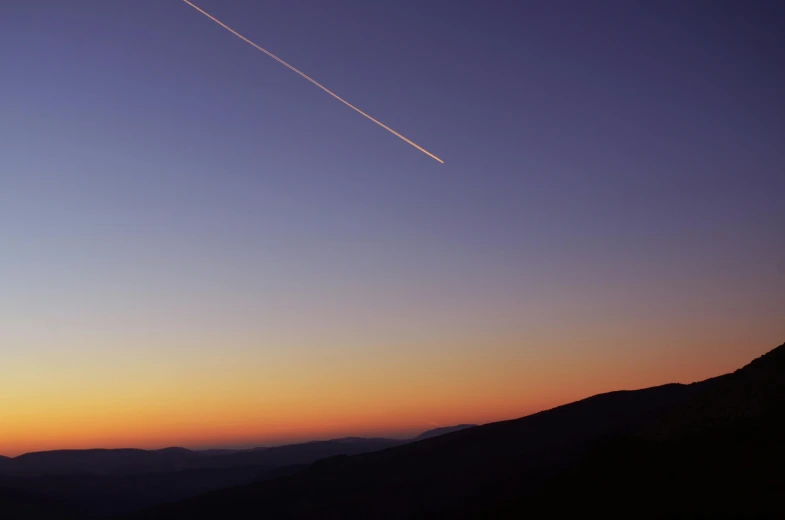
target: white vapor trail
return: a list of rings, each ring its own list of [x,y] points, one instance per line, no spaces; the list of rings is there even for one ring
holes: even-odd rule
[[[394,130],[353,105],[307,75],[278,57],[247,38],[188,0],[182,0],[187,4],[219,25],[236,36],[310,82],[344,104],[375,123],[430,157],[443,164],[445,163],[441,159]]]

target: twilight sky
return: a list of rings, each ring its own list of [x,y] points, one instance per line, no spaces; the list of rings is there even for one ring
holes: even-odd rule
[[[257,445],[347,435],[404,435],[440,425],[512,418],[603,391],[698,380],[737,368],[785,340],[785,6],[779,1],[706,1],[200,0],[195,2],[346,99],[445,160],[443,166],[355,113],[177,0],[5,0],[0,3],[0,454],[59,448]]]

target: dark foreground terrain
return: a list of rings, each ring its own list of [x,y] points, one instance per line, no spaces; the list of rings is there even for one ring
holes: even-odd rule
[[[671,384],[647,389],[603,394],[519,419],[475,427],[367,453],[329,457],[308,465],[279,468],[250,483],[143,510],[126,517],[171,519],[212,518],[297,519],[507,518],[588,516],[606,518],[719,517],[783,518],[785,509],[785,344],[733,373],[690,385]],[[47,511],[30,510],[31,514],[51,514],[52,508],[60,508],[60,518],[73,513],[68,504],[29,495],[16,496],[0,493],[0,505],[7,511],[18,511],[26,502]]]

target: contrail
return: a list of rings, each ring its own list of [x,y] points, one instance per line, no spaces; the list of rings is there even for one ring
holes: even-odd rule
[[[422,152],[444,165],[444,161],[386,125],[379,121],[342,98],[307,75],[239,33],[210,14],[188,0],[184,0],[184,2],[236,36],[299,75],[324,91],[336,99],[357,112],[375,123]]]

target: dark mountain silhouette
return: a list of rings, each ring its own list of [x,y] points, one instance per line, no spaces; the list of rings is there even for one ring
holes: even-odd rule
[[[65,450],[29,453],[9,460],[0,468],[0,473],[16,475],[117,474],[128,474],[158,471],[175,471],[186,469],[192,465],[198,465],[199,461],[208,459],[200,453],[182,448],[168,448],[160,450],[116,449]]]
[[[477,426],[476,424],[461,424],[456,426],[441,427],[424,432],[413,439],[414,441],[422,440],[450,433]]]
[[[147,510],[133,518],[378,518],[448,518],[553,516],[594,513],[602,517],[661,517],[676,513],[709,514],[726,512],[770,514],[785,513],[785,457],[783,453],[785,406],[785,344],[735,373],[689,385],[672,384],[648,389],[603,394],[520,419],[475,427],[372,453],[323,459],[295,474],[245,486],[205,494],[188,500]]]
[[[0,461],[0,486],[27,492],[40,493],[66,501],[83,516],[115,515],[194,496],[203,492],[262,481],[300,471],[316,460],[337,455],[353,455],[400,445],[412,440],[349,437],[345,438],[249,450],[215,450],[195,451],[179,448],[149,451],[130,449],[108,450],[68,450],[33,453]],[[4,517],[0,501],[0,519]]]
[[[118,449],[62,450],[29,453],[13,458],[0,456],[0,476],[101,475],[128,475],[199,469],[215,469],[251,466],[280,466],[310,463],[322,458],[338,455],[352,455],[387,448],[469,427],[474,425],[458,425],[426,431],[412,439],[397,439],[350,437],[321,441],[316,441],[272,447],[263,447],[241,450],[219,449],[196,451],[175,447],[158,450]]]
[[[217,469],[250,466],[279,466],[308,463],[326,457],[344,454],[351,455],[385,448],[408,442],[403,440],[364,438],[348,438],[324,441],[319,441],[250,450],[220,450],[194,451],[182,448],[170,448],[159,450],[118,449],[65,450],[29,453],[0,463],[0,475],[13,476],[96,475],[128,475],[197,469]]]

